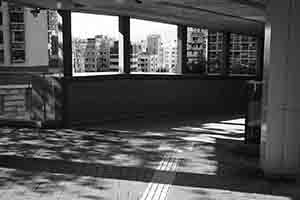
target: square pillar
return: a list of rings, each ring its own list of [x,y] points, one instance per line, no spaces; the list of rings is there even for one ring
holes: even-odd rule
[[[70,109],[69,105],[70,99],[69,95],[70,79],[71,79],[73,75],[72,62],[72,45],[71,24],[71,11],[65,10],[60,10],[59,13],[62,17],[63,25],[62,23],[63,41],[63,59],[64,75],[62,83],[62,94],[63,98],[62,105],[62,120],[63,126],[67,128],[71,126],[70,117]]]
[[[265,32],[264,73],[263,110],[261,140],[261,165],[263,170],[266,175],[295,177],[300,171],[300,125],[299,121],[300,117],[300,93],[299,89],[300,81],[300,58],[299,54],[300,50],[300,28],[299,24],[300,2],[297,0],[289,0],[285,1],[269,1],[267,8],[267,23]]]
[[[187,26],[183,25],[178,25],[177,33],[178,35],[177,39],[178,45],[178,59],[176,73],[183,74],[187,72],[187,36]]]
[[[128,16],[119,16],[119,63],[120,71],[124,73],[129,74],[130,72],[130,62],[131,52],[130,33],[130,17]]]

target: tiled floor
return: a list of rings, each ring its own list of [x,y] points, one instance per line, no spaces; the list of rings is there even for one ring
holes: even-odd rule
[[[42,130],[38,133],[32,130],[24,129],[13,132],[8,128],[2,128],[0,138],[0,200],[15,199],[54,199],[59,200],[74,199],[95,200],[99,199],[124,200],[170,200],[179,199],[198,200],[248,199],[295,200],[300,199],[300,184],[293,182],[268,180],[262,177],[258,165],[257,147],[243,144],[244,120],[232,117],[196,117],[183,120],[179,117],[174,119],[137,120],[108,123],[97,128],[46,130]]]

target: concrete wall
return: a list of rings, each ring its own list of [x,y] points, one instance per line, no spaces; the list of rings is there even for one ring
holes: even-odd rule
[[[173,114],[189,113],[200,114],[209,114],[214,113],[221,114],[244,113],[246,106],[245,104],[246,100],[246,81],[242,80],[210,80],[188,79],[156,79],[152,80],[146,79],[127,79],[97,80],[85,79],[83,80],[74,80],[70,82],[69,94],[70,102],[69,108],[70,116],[70,120],[74,124],[80,123],[99,122],[111,119],[117,119],[125,117],[135,117],[136,115],[153,116],[164,113]]]

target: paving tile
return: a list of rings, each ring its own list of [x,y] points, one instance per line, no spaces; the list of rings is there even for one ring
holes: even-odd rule
[[[174,122],[170,120],[158,125],[154,120],[148,123],[114,124],[107,128],[80,129],[42,130],[44,136],[40,138],[29,130],[19,130],[10,135],[7,130],[1,130],[0,143],[0,169],[0,200],[14,199],[71,200],[109,199],[116,200],[139,200],[147,194],[147,200],[202,199],[211,200],[215,199],[219,200],[236,199],[246,200],[251,199],[290,200],[300,199],[299,183],[285,183],[266,180],[258,174],[258,158],[243,151],[242,125],[233,118],[225,118],[221,117],[216,119],[183,121]],[[166,170],[174,167],[173,173]]]

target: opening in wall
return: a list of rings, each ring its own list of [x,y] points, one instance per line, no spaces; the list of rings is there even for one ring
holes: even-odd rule
[[[168,24],[157,22],[143,20],[137,19],[130,19],[130,25],[131,31],[130,35],[131,45],[131,72],[146,73],[176,73],[178,65],[177,61],[178,57],[177,29],[177,25]]]
[[[73,71],[75,76],[96,75],[99,73],[108,72],[120,72],[119,61],[119,34],[118,25],[119,21],[118,16],[113,16],[93,14],[73,12],[72,15],[72,59]]]
[[[229,73],[235,75],[256,75],[257,73],[257,61],[258,63],[257,54],[257,43],[258,41],[256,37],[249,36],[236,34],[231,32],[230,36],[229,57]]]
[[[222,67],[224,67],[223,62],[223,32],[214,32],[207,30],[209,29],[204,29],[196,27],[188,27],[187,30],[187,73],[193,73],[211,75],[220,75],[223,71]]]

